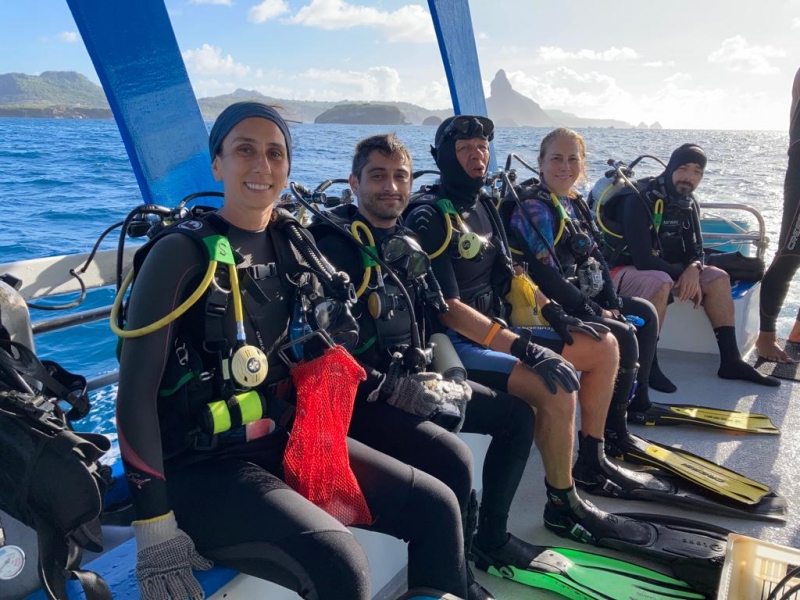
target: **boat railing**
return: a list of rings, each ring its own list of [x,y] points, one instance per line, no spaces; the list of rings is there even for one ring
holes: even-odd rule
[[[22,281],[18,292],[24,301],[29,302],[81,291],[81,285],[71,272],[83,265],[89,254],[76,254],[36,259],[0,264],[0,275],[8,274]],[[108,305],[53,316],[36,320],[29,324],[34,337],[44,334],[108,319],[112,306]],[[81,277],[86,290],[93,290],[114,285],[116,280],[116,250],[107,250],[98,253]],[[118,379],[118,370],[87,379],[88,390],[92,391],[116,383]],[[132,247],[125,250],[124,269],[128,268],[131,263],[136,247]]]
[[[755,248],[757,257],[763,259],[769,242],[766,232],[766,226],[763,217],[757,209],[746,204],[736,203],[703,202],[698,204],[702,212],[701,215],[704,244],[707,248],[716,248],[720,249],[734,245],[740,247],[749,245]],[[748,223],[735,220],[729,217],[718,213],[718,211],[743,211],[749,213],[755,217],[758,227],[757,231],[748,229]],[[712,219],[717,219],[721,221],[723,227],[713,228],[708,226]]]

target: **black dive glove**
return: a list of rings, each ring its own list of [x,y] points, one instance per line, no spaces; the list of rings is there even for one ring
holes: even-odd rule
[[[610,330],[607,326],[597,323],[588,324],[575,317],[568,315],[560,305],[554,302],[550,301],[541,309],[541,315],[564,341],[567,345],[571,345],[575,342],[571,332],[579,332],[589,335],[599,342],[601,333],[608,333]]]
[[[577,391],[580,387],[580,383],[576,371],[573,366],[559,355],[547,348],[538,345],[530,341],[532,335],[530,330],[523,328],[520,332],[519,337],[511,344],[510,353],[517,358],[542,378],[549,391],[553,394],[557,393],[556,384],[560,385],[564,390],[570,393]]]

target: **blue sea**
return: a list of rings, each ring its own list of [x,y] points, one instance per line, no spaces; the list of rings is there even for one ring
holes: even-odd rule
[[[0,263],[90,250],[92,245],[105,228],[121,220],[142,200],[120,136],[113,120],[0,119],[0,204],[4,210],[0,225]],[[763,214],[772,243],[766,259],[771,260],[780,227],[783,179],[786,166],[787,133],[771,131],[712,131],[581,129],[588,149],[587,187],[604,174],[608,158],[630,161],[642,154],[653,154],[666,162],[672,149],[687,141],[703,145],[709,157],[709,165],[697,195],[701,201],[739,202],[751,205]],[[387,131],[385,127],[301,124],[293,126],[294,147],[292,179],[312,188],[327,179],[348,177],[352,148],[362,137]],[[72,330],[37,337],[37,350],[42,357],[56,360],[69,369],[91,377],[115,369],[114,340],[105,323],[96,323]],[[499,166],[512,151],[534,166],[541,138],[549,131],[545,128],[499,128],[494,146]],[[436,128],[404,125],[395,131],[413,153],[415,170],[436,168],[428,151]],[[113,433],[113,389],[95,393],[95,411],[79,428]],[[792,289],[779,322],[779,334],[788,334],[800,303],[800,289]],[[113,302],[113,289],[92,292],[82,308],[102,306]],[[661,170],[656,161],[644,160],[635,175],[654,175]],[[118,237],[115,231],[101,247],[114,248]],[[33,310],[33,320],[49,317],[51,313]],[[514,163],[523,178],[528,176],[524,166]]]

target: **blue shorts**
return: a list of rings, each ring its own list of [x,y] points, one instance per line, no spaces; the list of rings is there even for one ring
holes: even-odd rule
[[[472,341],[449,328],[446,332],[451,341],[468,374],[468,378],[493,389],[508,393],[508,379],[513,368],[519,362],[517,358],[510,354],[491,350]],[[553,351],[560,354],[565,344],[562,338],[550,327],[510,327],[511,331],[517,333],[523,329],[528,329],[533,332],[532,341]]]

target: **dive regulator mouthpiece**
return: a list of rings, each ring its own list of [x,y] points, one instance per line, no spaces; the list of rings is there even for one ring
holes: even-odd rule
[[[236,350],[230,361],[230,368],[231,376],[237,385],[246,388],[253,388],[258,386],[263,383],[266,379],[268,371],[268,363],[266,355],[257,347],[250,345],[243,345]]]

